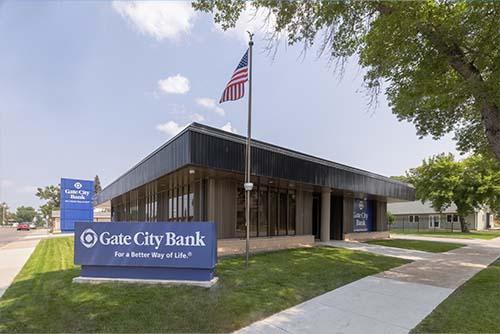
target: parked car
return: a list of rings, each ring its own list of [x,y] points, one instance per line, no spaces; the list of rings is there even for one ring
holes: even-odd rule
[[[30,226],[29,223],[19,223],[17,227],[18,232],[20,230],[25,230],[29,231],[30,230]]]
[[[35,224],[34,223],[30,223],[32,224],[29,224],[30,229],[36,229],[37,228]]]

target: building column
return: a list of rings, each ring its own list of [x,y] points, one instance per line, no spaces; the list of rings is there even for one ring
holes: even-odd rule
[[[320,240],[324,242],[330,240],[330,236],[331,206],[331,189],[323,189],[321,196],[321,221]]]

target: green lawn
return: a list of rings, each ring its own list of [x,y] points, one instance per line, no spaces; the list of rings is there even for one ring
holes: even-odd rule
[[[500,333],[500,261],[498,261],[480,272],[454,292],[417,326],[412,331],[412,333]]]
[[[391,247],[422,251],[436,253],[440,253],[463,247],[465,245],[454,243],[441,242],[429,241],[413,240],[395,239],[390,239],[386,240],[375,240],[367,241],[367,243],[372,244]]]
[[[458,232],[460,231],[455,232],[439,230],[434,231],[430,230],[421,231],[413,230],[409,230],[391,229],[390,234],[406,234],[426,236],[437,237],[453,238],[468,239],[484,239],[488,240],[493,238],[500,237],[500,230],[478,231],[473,231],[466,233]]]
[[[404,264],[405,260],[328,247],[289,250],[252,255],[250,269],[245,270],[243,257],[224,258],[220,261],[216,271],[219,281],[214,288],[149,286],[110,284],[95,285],[73,284],[72,278],[80,275],[80,267],[73,264],[73,238],[68,238],[42,240],[32,256],[0,301],[0,332],[230,332],[277,312],[366,276]]]

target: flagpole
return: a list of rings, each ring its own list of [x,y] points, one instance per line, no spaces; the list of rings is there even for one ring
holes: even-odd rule
[[[249,36],[249,47],[248,62],[249,66],[248,105],[248,117],[247,134],[246,153],[245,176],[245,182],[244,186],[245,190],[245,199],[246,219],[245,217],[246,225],[246,268],[249,268],[250,228],[250,197],[253,186],[251,182],[251,118],[252,96],[252,59],[253,37],[252,33],[248,32]]]

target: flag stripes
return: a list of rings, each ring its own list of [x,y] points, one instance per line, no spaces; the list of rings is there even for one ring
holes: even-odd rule
[[[220,99],[219,104],[228,101],[232,101],[237,100],[243,97],[245,92],[244,88],[244,84],[248,81],[248,50],[247,50],[240,61],[231,78],[227,84]]]

